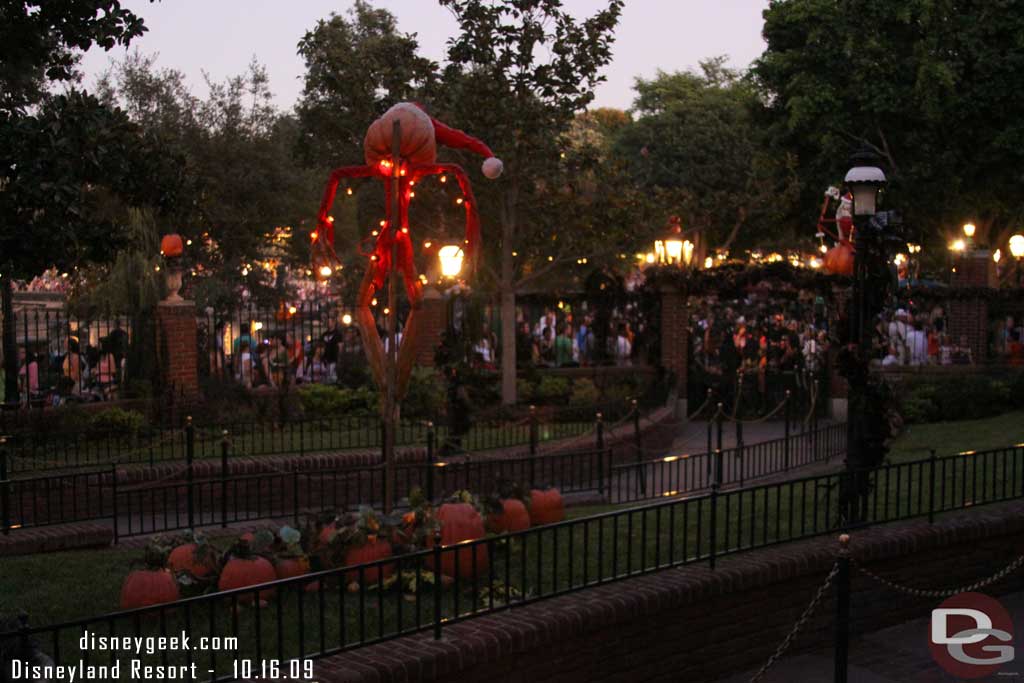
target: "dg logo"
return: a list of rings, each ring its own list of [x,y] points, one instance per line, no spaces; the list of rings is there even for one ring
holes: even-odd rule
[[[941,667],[953,676],[963,679],[975,679],[993,675],[1006,664],[1014,660],[1015,654],[1013,644],[1014,636],[1012,619],[1003,605],[992,597],[978,593],[969,592],[955,595],[947,599],[931,612],[929,646],[932,656]]]

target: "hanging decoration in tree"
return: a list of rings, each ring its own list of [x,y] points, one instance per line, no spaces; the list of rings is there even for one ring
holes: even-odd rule
[[[465,209],[466,227],[463,248],[466,262],[474,269],[480,250],[480,220],[470,181],[464,170],[458,164],[436,163],[436,144],[467,150],[485,157],[481,170],[488,179],[496,179],[503,172],[503,164],[482,141],[433,119],[418,104],[404,102],[395,105],[369,127],[364,142],[365,165],[338,168],[331,173],[321,203],[316,230],[311,235],[312,258],[315,271],[328,277],[339,262],[335,252],[333,219],[329,214],[340,180],[347,178],[379,178],[384,184],[386,213],[379,230],[374,231],[374,245],[368,256],[369,263],[357,296],[356,315],[371,371],[379,387],[385,387],[384,346],[377,329],[371,307],[376,292],[382,289],[391,270],[396,268],[403,278],[410,309],[398,351],[398,398],[405,394],[416,353],[418,312],[422,301],[422,284],[417,275],[408,222],[408,206],[414,195],[413,186],[428,175],[454,176],[463,195],[456,201]],[[398,169],[392,156],[396,120],[400,130]],[[392,179],[398,175],[398,214],[393,216]]]
[[[816,236],[824,243],[823,239],[826,234],[836,240],[836,245],[826,251],[823,260],[823,265],[826,272],[836,275],[852,276],[854,267],[853,229],[852,206],[852,195],[848,192],[844,195],[840,195],[840,190],[833,186],[827,189],[818,222]],[[833,200],[838,202],[834,219],[825,219],[829,204]],[[825,227],[828,222],[836,225],[836,232],[832,233]]]

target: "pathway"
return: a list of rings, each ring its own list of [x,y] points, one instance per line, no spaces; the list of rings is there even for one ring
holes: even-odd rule
[[[942,670],[931,657],[928,646],[929,618],[925,617],[850,639],[850,647],[848,677],[849,683],[930,683],[960,681]],[[833,653],[831,647],[784,658],[761,679],[762,683],[831,683],[833,679]],[[998,597],[1011,614],[1016,635],[1024,633],[1024,591]],[[995,676],[972,680],[983,682],[1015,680],[1024,675],[1024,655],[1018,643],[1014,643],[1018,652],[1017,661],[1006,664]],[[725,683],[746,683],[755,672],[750,671],[725,679]]]

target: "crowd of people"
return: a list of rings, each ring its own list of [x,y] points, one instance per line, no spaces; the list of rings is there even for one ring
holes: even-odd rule
[[[605,329],[600,328],[596,316],[592,313],[575,314],[570,306],[559,308],[546,307],[534,323],[521,311],[517,318],[517,365],[521,367],[576,367],[609,364],[620,366],[631,366],[640,356],[646,329],[633,306],[626,306],[609,314]]]
[[[795,300],[779,302],[754,297],[722,302],[716,297],[693,297],[690,302],[690,350],[692,399],[697,400],[711,389],[726,406],[738,405],[747,414],[762,414],[772,410],[780,404],[788,390],[806,395],[812,386],[827,378],[827,356],[830,344],[828,332],[829,322],[822,299],[808,293]]]
[[[872,362],[884,367],[940,365],[967,365],[975,362],[967,337],[963,334],[956,340],[949,334],[945,310],[940,304],[916,309],[902,307],[886,311],[877,319],[872,336]]]

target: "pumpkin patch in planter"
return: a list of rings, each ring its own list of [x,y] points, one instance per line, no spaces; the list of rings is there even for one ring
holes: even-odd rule
[[[558,489],[554,488],[534,489],[530,492],[529,514],[533,525],[536,526],[561,522],[565,519],[564,501]]]
[[[120,596],[120,609],[132,609],[174,602],[180,598],[179,587],[171,571],[164,567],[164,561],[166,556],[158,546],[151,545],[146,548],[143,568],[132,571],[126,578],[122,586]]]
[[[346,516],[332,535],[325,553],[325,563],[329,566],[350,566],[390,558],[394,552],[388,539],[392,534],[391,529],[394,525],[367,506],[363,506],[357,514]],[[388,563],[365,568],[361,572],[363,582],[369,584],[377,583],[381,577],[387,579],[394,573],[395,565]],[[360,581],[360,570],[352,570],[345,573],[345,580],[349,583]]]
[[[220,555],[216,548],[207,542],[201,534],[188,534],[177,540],[167,559],[167,567],[176,574],[184,573],[195,579],[203,580],[211,578],[217,571],[220,561]]]
[[[506,479],[499,479],[496,483],[496,492],[484,498],[483,502],[487,515],[487,528],[489,532],[494,533],[516,532],[528,529],[531,525],[530,515],[527,507],[529,499],[518,484]]]
[[[444,503],[439,509],[436,516],[440,526],[442,545],[447,546],[467,541],[481,539],[486,535],[484,521],[474,498],[467,491],[460,491],[453,496],[450,502]],[[488,568],[488,548],[484,543],[459,549],[446,551],[442,554],[440,572],[445,576],[469,579],[486,572]],[[431,570],[435,570],[433,557],[427,557],[427,565]],[[426,547],[434,547],[433,537],[429,537]]]
[[[308,535],[297,529],[285,525],[279,530],[274,543],[274,566],[276,575],[278,579],[292,578],[308,574],[310,570],[310,559],[306,549]],[[319,581],[313,581],[305,584],[304,589],[308,592],[318,591],[319,587]]]
[[[247,587],[274,581],[278,578],[273,565],[267,558],[257,552],[266,550],[272,542],[272,536],[265,529],[253,535],[253,544],[241,539],[228,553],[228,558],[221,572],[217,589],[224,591]],[[275,588],[268,588],[259,591],[259,602],[262,607],[274,594]],[[249,592],[239,595],[239,602],[250,605],[254,600],[254,593]]]

